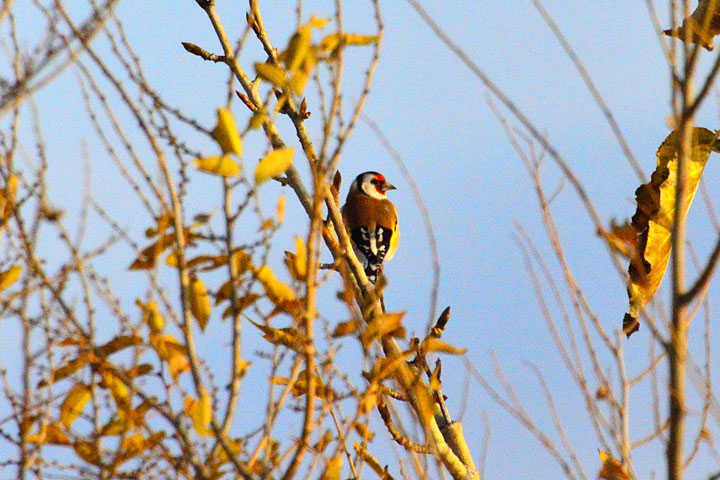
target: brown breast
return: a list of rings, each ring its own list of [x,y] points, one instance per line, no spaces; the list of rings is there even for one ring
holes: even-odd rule
[[[383,228],[392,230],[395,226],[397,222],[397,215],[393,204],[387,199],[380,200],[364,195],[355,195],[352,199],[345,204],[342,209],[343,218],[347,228],[351,231],[358,227],[370,225],[374,223]]]

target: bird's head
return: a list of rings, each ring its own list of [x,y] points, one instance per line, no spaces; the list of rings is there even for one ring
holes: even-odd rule
[[[396,187],[389,183],[387,181],[383,175],[377,172],[369,171],[370,172],[365,172],[357,176],[350,186],[350,193],[357,193],[364,194],[377,199],[386,199],[386,191],[396,189]]]

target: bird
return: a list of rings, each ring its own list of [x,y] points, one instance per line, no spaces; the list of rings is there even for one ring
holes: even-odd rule
[[[392,184],[388,183],[383,175],[374,171],[368,171],[358,175],[353,181],[350,187],[345,204],[342,208],[343,221],[348,232],[358,259],[363,262],[366,276],[373,285],[376,283],[384,261],[389,261],[394,255],[398,247],[400,232],[399,232],[396,208],[386,195],[387,191],[397,189]]]

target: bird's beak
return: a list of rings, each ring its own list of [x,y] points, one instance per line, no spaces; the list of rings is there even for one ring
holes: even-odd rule
[[[387,182],[386,181],[383,185],[383,191],[394,190],[398,189],[397,188],[391,184]]]

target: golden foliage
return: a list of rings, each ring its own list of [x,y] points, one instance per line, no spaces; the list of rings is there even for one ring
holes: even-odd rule
[[[185,414],[189,416],[192,420],[195,429],[199,436],[210,436],[213,434],[212,429],[208,428],[212,419],[212,400],[208,392],[202,387],[201,387],[199,399],[195,399],[189,396],[185,398]]]
[[[671,254],[671,234],[674,223],[679,144],[677,131],[673,131],[665,140],[657,151],[657,168],[652,174],[650,183],[641,185],[636,191],[637,209],[632,218],[632,225],[638,235],[637,248],[628,268],[629,278],[628,282],[629,310],[623,321],[623,331],[628,337],[640,328],[637,319],[640,312],[651,299],[662,281]],[[680,207],[681,221],[686,216],[696,192],[701,176],[710,153],[716,148],[717,134],[704,128],[692,128],[692,149],[687,168],[687,178],[685,194]]]
[[[205,172],[225,177],[237,177],[240,173],[240,165],[236,162],[226,155],[218,156],[198,158],[194,159],[193,163],[195,167]]]
[[[7,270],[0,273],[0,292],[6,289],[18,280],[22,271],[22,267],[17,265]]]
[[[431,336],[422,341],[421,346],[421,350],[424,354],[432,352],[439,352],[451,354],[460,355],[465,354],[468,348],[461,348],[455,347],[442,341],[435,337]]]
[[[375,318],[369,323],[361,335],[361,340],[363,347],[367,349],[373,341],[387,335],[391,335],[400,338],[404,338],[405,331],[401,324],[405,312],[395,312],[386,314]]]
[[[141,309],[143,314],[142,321],[147,324],[152,332],[155,333],[161,332],[164,328],[165,324],[165,320],[160,312],[157,304],[154,300],[150,300],[147,304],[142,303],[139,299],[136,299],[136,303]]]
[[[255,171],[255,182],[259,185],[272,178],[278,177],[286,171],[293,162],[294,148],[283,148],[281,149],[273,150],[260,160]]]
[[[86,403],[91,399],[92,391],[89,386],[82,384],[78,384],[73,387],[67,395],[60,408],[60,422],[67,427],[70,427],[72,424],[82,412]]]
[[[600,458],[603,463],[601,470],[598,474],[598,478],[608,480],[634,480],[623,466],[621,462],[614,458],[609,454],[603,451],[599,450],[599,454]]]
[[[197,321],[200,328],[204,331],[211,314],[211,306],[208,292],[203,282],[197,277],[193,275],[190,280],[190,288],[189,293],[190,309],[192,314]]]
[[[189,370],[190,366],[187,357],[187,352],[184,346],[182,346],[174,336],[170,334],[151,333],[149,339],[151,345],[155,350],[160,358],[164,361],[168,363],[168,370],[175,381],[179,375]]]
[[[292,277],[296,280],[301,281],[305,281],[307,274],[307,248],[302,238],[296,237],[295,239],[296,249],[295,253],[285,251],[285,262]]]
[[[219,108],[217,111],[217,124],[213,132],[213,136],[220,146],[224,155],[233,154],[238,156],[242,156],[243,150],[242,141],[237,129],[234,117],[230,111],[226,108]],[[235,162],[231,162],[236,165]],[[237,174],[231,176],[236,176]],[[239,174],[239,165],[238,172]]]

